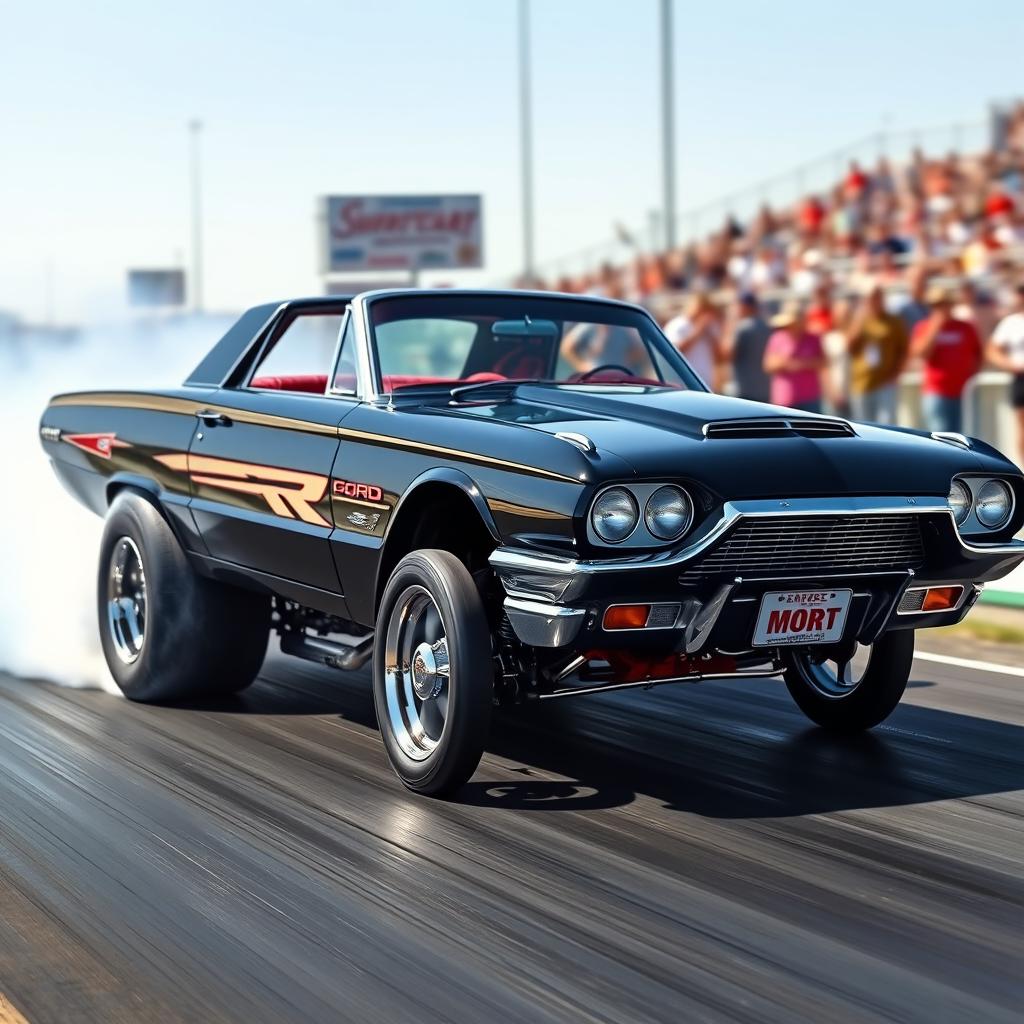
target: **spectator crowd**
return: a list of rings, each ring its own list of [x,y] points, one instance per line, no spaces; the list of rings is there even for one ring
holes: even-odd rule
[[[1017,412],[1019,436],[1024,439],[1024,102],[1006,116],[996,144],[982,155],[927,157],[919,149],[899,167],[883,157],[870,167],[851,161],[845,176],[824,194],[809,195],[785,210],[764,205],[747,224],[730,215],[710,236],[669,252],[638,255],[625,266],[604,265],[589,274],[544,283],[560,291],[603,294],[645,304],[664,322],[667,335],[712,388],[809,411],[831,410],[863,420],[894,424],[899,416],[897,381],[906,370],[919,370],[922,419],[928,430],[961,431],[964,386],[985,365],[1013,373],[1010,399]]]

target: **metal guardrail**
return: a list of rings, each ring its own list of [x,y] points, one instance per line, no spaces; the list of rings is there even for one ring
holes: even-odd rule
[[[982,439],[1016,461],[1017,445],[1015,416],[1008,397],[1011,375],[1003,371],[983,370],[968,379],[963,394],[962,426],[964,434]],[[922,376],[921,371],[908,371],[899,378],[898,420],[902,425],[920,428],[924,426],[920,400]]]

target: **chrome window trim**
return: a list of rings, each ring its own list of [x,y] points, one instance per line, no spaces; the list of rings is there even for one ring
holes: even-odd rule
[[[359,382],[357,373],[354,390],[339,389],[334,386],[341,360],[343,342],[350,323],[352,319],[352,304],[350,303],[346,306],[336,341],[334,353],[329,371],[325,395],[333,397],[358,397],[358,390]],[[358,349],[358,343],[355,347]]]
[[[724,505],[722,517],[709,532],[692,544],[673,552],[658,552],[631,558],[611,558],[604,560],[584,560],[512,548],[497,548],[490,557],[490,564],[498,571],[505,568],[576,577],[619,572],[671,568],[691,561],[720,539],[740,518],[821,515],[940,514],[948,515],[962,549],[972,554],[989,555],[1024,555],[1024,540],[1000,544],[972,544],[957,532],[953,513],[945,498],[919,497],[852,498],[807,498],[783,500],[755,500],[728,502]]]
[[[395,297],[422,296],[458,297],[531,298],[549,300],[565,300],[576,303],[597,304],[625,309],[642,315],[672,350],[688,371],[708,394],[711,390],[684,356],[676,350],[653,314],[644,306],[607,297],[525,289],[413,288],[407,286],[372,290],[359,293],[352,300],[357,310],[357,328],[361,332],[367,351],[367,361],[370,373],[366,401],[375,401],[384,395],[378,360],[370,340],[369,307],[376,301]],[[696,388],[690,388],[684,378],[688,390],[702,393]],[[660,369],[655,365],[655,369],[661,377]]]
[[[355,399],[359,397],[356,392],[336,390],[332,386],[341,354],[341,343],[350,318],[351,303],[345,306],[341,313],[342,318],[328,371],[325,391],[320,393],[283,389],[254,387],[251,382],[256,378],[261,364],[273,349],[268,349],[276,327],[292,307],[285,303],[276,310],[274,315],[260,332],[262,337],[252,366],[241,383],[232,388],[226,388],[222,385],[223,390],[235,391],[263,395],[270,393],[310,398],[326,398]],[[303,313],[299,308],[292,322],[302,316],[338,315],[333,312],[315,312]],[[274,340],[273,347],[284,337],[290,325]],[[248,351],[235,362],[234,370]]]
[[[218,385],[214,385],[217,389],[236,390],[227,384],[235,375],[245,359],[253,353],[253,348],[257,347],[254,359],[253,371],[247,374],[245,384],[253,376],[263,354],[271,331],[289,306],[288,302],[279,303],[263,325],[254,333],[250,342],[242,347],[241,351],[233,361]]]
[[[370,338],[367,302],[367,296],[375,294],[371,292],[357,295],[351,305],[352,314],[355,326],[356,346],[356,358],[357,394],[364,402],[376,402],[381,396],[381,382],[379,368]]]

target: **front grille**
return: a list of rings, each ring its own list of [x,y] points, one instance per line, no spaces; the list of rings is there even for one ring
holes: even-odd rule
[[[911,514],[881,515],[836,515],[771,517],[741,520],[724,541],[686,570],[680,581],[690,585],[710,576],[741,576],[746,579],[760,577],[803,576],[821,573],[861,572],[903,570],[919,567],[925,559],[918,516]]]
[[[816,438],[831,437],[855,437],[854,428],[846,420],[821,418],[789,418],[773,417],[715,421],[704,424],[703,433],[707,439],[773,438],[799,436]]]

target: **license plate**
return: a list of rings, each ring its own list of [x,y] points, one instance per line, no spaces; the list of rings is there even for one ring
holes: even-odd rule
[[[821,590],[781,591],[765,593],[762,600],[753,639],[754,646],[809,644],[837,642],[842,636],[853,592],[848,589],[825,589]]]

